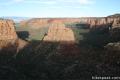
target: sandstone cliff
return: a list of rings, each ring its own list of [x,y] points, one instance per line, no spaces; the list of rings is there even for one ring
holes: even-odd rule
[[[59,23],[57,22],[61,23],[59,22],[64,23],[78,23],[89,24],[89,27],[92,28],[107,27],[105,26],[109,27],[108,26],[114,27],[112,28],[119,27],[120,25],[120,16],[116,17],[90,17],[76,18],[59,18],[61,19],[58,18],[54,19],[50,19],[49,22],[51,23],[55,22],[53,23]]]
[[[64,23],[62,24],[69,23],[78,23],[82,24],[80,23],[84,24],[88,24],[90,28],[95,28],[104,27],[108,26],[107,27],[109,26],[114,28],[120,26],[120,17],[86,17],[82,18],[47,18],[49,19],[45,18],[41,19],[43,18],[37,18],[31,19],[27,21],[23,21],[20,23],[22,27],[23,26],[30,26],[34,28],[45,27],[46,26],[50,26],[47,24],[52,23]]]
[[[14,22],[11,20],[0,20],[0,48],[7,46],[9,44],[14,44],[17,39],[17,37],[14,26]]]
[[[48,25],[48,19],[44,19],[40,18],[42,19],[36,18],[34,18],[29,20],[23,21],[20,22],[20,26],[29,27],[33,28],[34,29],[43,27],[47,27]]]
[[[92,17],[88,18],[90,17],[86,18],[88,17],[84,18],[80,18],[77,22],[79,22],[81,25],[81,23],[88,24],[90,28],[94,28],[105,27],[112,27],[110,28],[120,27],[120,17],[98,17],[100,18],[94,17],[95,18]]]
[[[25,41],[23,41],[20,39],[18,37],[15,30],[15,26],[13,21],[12,20],[8,20],[2,19],[0,21],[0,50],[4,50],[6,52],[14,52],[14,53],[18,51],[18,48],[20,51],[21,47],[21,43],[25,43],[23,44],[22,45],[23,48],[26,44]]]
[[[0,20],[0,40],[16,40],[17,38],[16,32],[15,31],[14,22],[11,20]]]
[[[49,26],[48,34],[44,37],[44,41],[57,42],[74,42],[75,40],[73,31],[69,28],[66,28],[64,24],[60,23],[52,23],[50,27]]]
[[[71,56],[75,56],[80,53],[80,52],[79,48],[75,45],[75,37],[73,32],[72,29],[65,27],[65,25],[64,24],[59,22],[57,22],[53,23],[55,22],[51,23],[51,26],[49,27],[48,34],[44,37],[43,41],[47,43],[48,42],[52,44],[54,44],[59,43],[56,49],[56,53],[61,54],[59,55],[63,55],[67,57]]]

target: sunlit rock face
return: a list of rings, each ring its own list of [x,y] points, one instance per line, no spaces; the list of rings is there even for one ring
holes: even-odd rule
[[[6,52],[11,53],[11,52],[15,53],[19,50],[23,48],[26,44],[25,41],[22,40],[18,38],[18,37],[15,30],[15,25],[13,21],[12,20],[8,20],[2,19],[0,21],[0,53],[8,53]]]
[[[57,42],[58,46],[56,48],[56,53],[58,54],[67,55],[65,56],[71,55],[75,55],[79,53],[79,48],[76,47],[75,43],[75,39],[74,34],[72,30],[72,29],[65,27],[66,26],[62,23],[58,22],[57,24],[57,22],[53,23],[55,22],[51,23],[51,26],[49,27],[48,34],[44,37],[43,41],[46,42],[53,43],[51,44],[56,44]]]
[[[27,26],[25,27],[29,26],[33,28],[39,28],[43,27],[50,26],[49,24],[54,23],[60,23],[67,24],[65,23],[69,24],[76,23],[80,23],[81,24],[82,23],[90,25],[89,26],[89,28],[101,28],[102,26],[102,28],[111,26],[112,28],[119,27],[120,25],[120,16],[111,16],[113,17],[109,16],[107,17],[89,17],[75,18],[34,18],[29,20],[23,21],[20,22],[21,27],[22,26]]]
[[[34,18],[26,21],[22,21],[20,22],[20,26],[26,27],[30,27],[34,29],[38,28],[47,27],[48,25],[48,19],[36,18]]]
[[[11,20],[0,20],[0,40],[16,40],[17,38],[16,32],[15,31],[14,22]]]
[[[51,23],[63,23],[63,24],[67,23],[71,23],[80,22],[81,19],[79,18],[51,18],[51,20],[50,18],[48,22]]]
[[[48,33],[44,38],[44,41],[48,41],[57,42],[74,42],[75,40],[74,34],[72,30],[70,28],[66,28],[64,24],[60,23],[56,23],[56,21],[54,24],[53,22],[49,28]]]
[[[94,17],[96,18],[90,17],[92,18],[82,18],[80,19],[80,23],[83,22],[81,23],[89,24],[89,27],[92,28],[106,27],[110,27],[108,26],[114,27],[112,28],[119,27],[120,25],[120,17],[115,17],[109,18],[111,17],[104,17],[98,18]]]
[[[120,17],[117,18],[116,17],[113,21],[113,25],[112,23],[113,28],[120,27]]]
[[[2,20],[1,18],[0,23],[0,48],[6,47],[8,44],[12,44],[10,45],[14,44],[17,39],[17,35],[15,31],[14,22],[11,20]]]

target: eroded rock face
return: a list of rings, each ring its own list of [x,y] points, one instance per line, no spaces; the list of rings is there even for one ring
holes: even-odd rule
[[[57,42],[74,42],[75,40],[73,31],[69,28],[66,28],[64,24],[60,23],[52,23],[50,27],[49,26],[48,34],[45,36],[44,41]]]
[[[37,28],[46,27],[48,26],[48,19],[44,19],[40,18],[42,19],[38,18],[34,18],[26,21],[22,21],[20,22],[20,26],[28,27],[28,26],[35,29]]]
[[[0,40],[16,40],[17,38],[16,32],[15,31],[14,22],[11,20],[0,20]]]
[[[64,24],[69,23],[67,24],[71,23],[69,24],[76,23],[80,23],[81,24],[82,23],[90,25],[89,26],[89,28],[98,28],[105,27],[109,27],[109,26],[113,28],[118,27],[120,26],[120,16],[114,17],[115,16],[111,17],[110,16],[106,17],[90,17],[76,18],[34,18],[26,21],[22,21],[20,24],[22,25],[20,26],[32,26],[34,28],[38,28],[48,26],[50,26],[47,24],[52,23],[62,23]]]
[[[55,23],[53,22],[49,28],[48,33],[44,38],[43,40],[46,44],[48,42],[52,44],[58,43],[58,45],[56,49],[56,53],[62,55],[69,57],[70,56],[75,56],[80,53],[80,52],[79,48],[75,45],[75,39],[74,34],[72,30],[72,29],[65,27],[65,25],[63,23],[59,22],[57,23],[56,21]]]
[[[17,37],[14,26],[14,22],[11,20],[0,20],[0,48],[6,47],[8,45],[13,45],[17,39]]]
[[[95,17],[86,17],[82,18],[62,18],[58,19],[60,18],[53,19],[49,19],[49,21],[47,22],[52,23],[78,23],[82,24],[80,23],[89,24],[89,27],[92,28],[107,27],[105,26],[109,27],[108,26],[116,27],[120,26],[120,17],[97,17],[99,18]]]
[[[67,23],[71,23],[80,22],[81,19],[79,18],[52,18],[54,19],[49,19],[49,21],[47,22],[52,23],[63,23],[63,24]]]
[[[13,53],[19,52],[17,51],[21,49],[21,44],[22,42],[22,47],[23,47],[27,44],[25,42],[18,38],[17,34],[16,34],[14,22],[11,20],[7,20],[1,19],[0,22],[0,53],[5,53],[10,52],[8,53],[15,52]]]
[[[91,28],[95,28],[108,27],[113,27],[111,28],[119,27],[120,25],[120,17],[114,17],[116,18],[112,17],[113,18],[107,17],[103,17],[99,18],[95,17],[96,18],[90,17],[92,18],[81,18],[79,19],[79,23],[89,24],[90,29]]]

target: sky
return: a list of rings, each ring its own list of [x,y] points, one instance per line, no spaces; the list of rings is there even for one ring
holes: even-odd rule
[[[120,13],[120,0],[0,0],[0,16],[2,17],[9,16],[26,17],[102,17],[118,13]]]

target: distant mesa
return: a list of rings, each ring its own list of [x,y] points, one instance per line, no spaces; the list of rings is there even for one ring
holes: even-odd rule
[[[67,28],[66,28],[64,24],[60,23],[55,23],[51,24],[51,26],[49,27],[48,34],[44,37],[44,41],[55,42],[73,42],[71,43],[75,42],[75,39],[74,34],[72,30],[73,29]]]
[[[48,19],[44,19],[40,18],[42,19],[36,18],[35,18],[28,20],[24,20],[20,22],[20,26],[26,27],[30,27],[34,29],[45,27],[49,26],[48,21]]]
[[[68,24],[74,23],[87,24],[89,28],[99,28],[107,26],[108,27],[109,26],[114,27],[112,28],[119,27],[120,26],[119,21],[120,23],[120,14],[114,14],[116,15],[112,15],[107,17],[89,17],[75,18],[35,18],[27,20],[24,20],[20,22],[21,27],[22,26],[27,26],[25,27],[29,26],[33,28],[39,28],[44,27],[48,26],[46,27],[50,26],[51,23],[61,23],[65,24],[68,23],[66,24],[70,23]]]
[[[11,16],[8,16],[4,17],[0,17],[3,19],[7,19],[14,20],[15,23],[19,23],[21,21],[25,20],[29,20],[31,18],[27,17],[21,17]]]
[[[119,12],[118,14],[116,14],[108,16],[109,17],[120,17],[120,16]]]
[[[68,37],[68,36],[72,38],[70,38],[68,38],[74,40],[74,38],[72,37],[73,33],[70,29],[71,28],[67,28],[66,29],[65,24],[70,24],[77,23],[79,26],[79,24],[86,25],[89,29],[94,30],[98,29],[101,30],[108,30],[116,28],[119,28],[120,26],[120,16],[119,16],[120,14],[114,14],[116,15],[112,15],[107,17],[90,17],[74,18],[35,18],[28,20],[24,20],[20,22],[20,25],[25,27],[29,27],[28,26],[34,29],[42,28],[45,27],[49,27],[48,33],[47,36],[45,36],[44,40],[53,41],[51,40],[55,41],[54,40],[56,41],[63,40],[67,41]],[[64,37],[64,39],[61,38]]]

